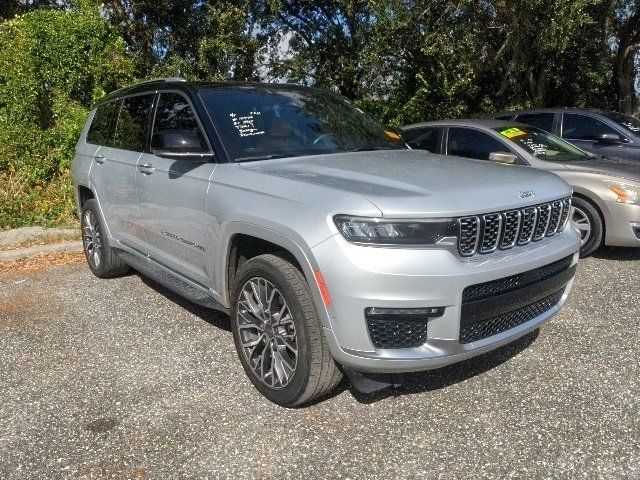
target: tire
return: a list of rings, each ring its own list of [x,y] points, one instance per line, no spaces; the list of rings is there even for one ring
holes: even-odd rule
[[[579,197],[573,196],[572,202],[571,220],[574,226],[579,230],[582,239],[581,242],[580,257],[584,258],[592,254],[602,245],[604,236],[604,222],[599,212],[593,204]]]
[[[94,275],[99,278],[110,278],[126,274],[131,268],[121,260],[113,249],[109,247],[103,220],[96,200],[91,198],[85,202],[83,206],[81,218],[81,224],[83,243],[83,248],[88,265]]]
[[[269,400],[281,406],[291,407],[307,403],[330,392],[342,380],[342,375],[330,353],[307,282],[301,272],[285,258],[270,253],[252,258],[242,265],[235,276],[231,318],[233,337],[237,352],[245,372],[257,390]]]

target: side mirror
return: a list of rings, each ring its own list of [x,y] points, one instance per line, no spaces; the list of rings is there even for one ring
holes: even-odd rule
[[[515,154],[504,152],[492,152],[489,156],[489,160],[492,161],[501,163],[512,164],[516,162],[517,158]]]
[[[207,161],[213,158],[213,154],[205,147],[199,135],[191,130],[169,130],[157,133],[153,136],[151,144],[151,150],[154,155],[161,157],[186,160]]]
[[[606,134],[602,134],[597,137],[597,141],[600,143],[608,145],[614,145],[623,143],[623,142],[620,136],[616,134],[608,133],[604,133]]]

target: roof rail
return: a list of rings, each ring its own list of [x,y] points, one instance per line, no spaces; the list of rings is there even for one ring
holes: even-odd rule
[[[166,77],[164,78],[159,78],[142,81],[113,91],[108,93],[108,97],[109,96],[113,95],[125,90],[136,86],[148,84],[152,83],[169,82],[186,82],[187,80],[183,78],[179,77]]]

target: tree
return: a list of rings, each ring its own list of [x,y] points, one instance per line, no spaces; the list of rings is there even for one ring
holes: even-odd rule
[[[640,104],[635,86],[638,79],[640,58],[640,4],[634,0],[623,0],[611,2],[607,20],[608,26],[611,31],[612,44],[614,45],[614,52],[612,65],[613,85],[615,92],[617,107],[619,111],[629,114],[640,115]]]
[[[302,0],[268,0],[256,3],[256,12],[260,19],[260,29],[270,52],[267,65],[270,76],[326,88],[334,88],[351,100],[360,98],[363,78],[367,73],[361,55],[369,40],[372,25],[371,2],[355,0],[324,0],[320,1]]]
[[[255,60],[257,52],[257,39],[253,33],[254,18],[251,14],[251,2],[244,0],[205,1],[201,0],[106,0],[104,4],[106,15],[109,21],[125,39],[129,52],[134,56],[136,77],[141,78],[162,75],[184,76],[193,79],[250,79],[255,77]]]
[[[15,15],[25,13],[40,8],[64,8],[68,6],[67,2],[64,0],[3,0],[0,4],[0,19],[8,19],[14,17]]]
[[[87,3],[68,11],[40,9],[0,24],[0,185],[0,228],[36,223],[45,224],[57,222],[71,215],[73,207],[69,176],[69,164],[90,105],[107,92],[132,81],[132,65],[125,52],[124,42],[108,25],[100,15],[97,8]]]

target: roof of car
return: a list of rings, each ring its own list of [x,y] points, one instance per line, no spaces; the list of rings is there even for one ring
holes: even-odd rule
[[[540,113],[544,112],[557,113],[561,112],[590,113],[594,113],[599,114],[606,113],[606,111],[601,109],[593,108],[567,107],[541,107],[539,108],[535,108],[515,110],[510,111],[506,110],[486,115],[485,118],[493,118],[508,115],[514,115],[524,113]]]
[[[97,102],[99,104],[125,96],[154,90],[164,88],[183,90],[208,88],[206,89],[218,89],[234,87],[247,87],[277,89],[308,89],[313,88],[302,86],[297,84],[281,83],[247,82],[241,82],[227,81],[221,82],[199,81],[188,81],[182,78],[176,77],[167,77],[169,78],[154,79],[140,82],[111,92]]]
[[[432,126],[447,126],[482,127],[492,129],[513,126],[524,126],[526,125],[514,121],[498,120],[487,118],[477,118],[475,119],[465,119],[443,120],[424,122],[412,124],[401,127],[404,130],[408,130],[416,128]]]

